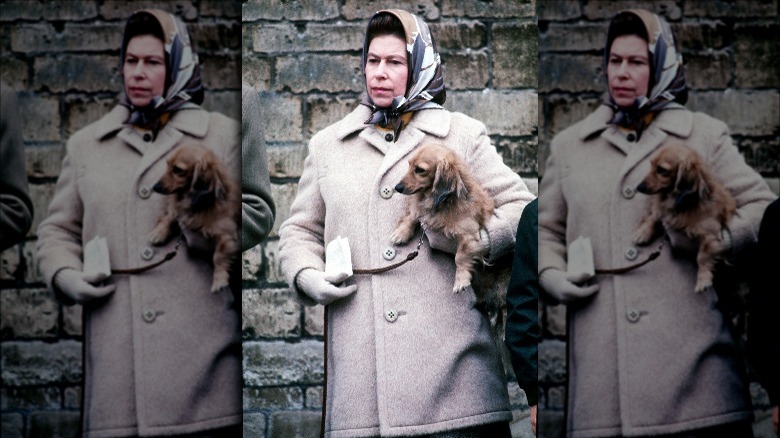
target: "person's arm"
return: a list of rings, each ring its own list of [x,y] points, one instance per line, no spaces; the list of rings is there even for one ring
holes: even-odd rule
[[[242,83],[242,168],[241,172],[242,202],[242,251],[252,248],[261,242],[270,232],[274,222],[275,212],[275,206],[272,198],[265,143],[260,122],[261,107],[258,93],[246,83]]]
[[[33,215],[33,206],[29,196],[24,149],[19,129],[18,108],[13,90],[2,84],[0,94],[0,251],[7,249],[23,240],[32,223]]]

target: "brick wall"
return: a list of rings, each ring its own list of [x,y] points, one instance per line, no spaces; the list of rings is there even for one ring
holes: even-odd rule
[[[296,433],[308,436],[319,431],[323,374],[323,308],[299,306],[279,271],[277,231],[287,216],[297,190],[309,139],[317,132],[354,110],[364,89],[360,60],[366,22],[377,9],[398,7],[421,15],[430,25],[442,56],[447,93],[446,108],[462,112],[484,122],[506,164],[520,174],[535,193],[537,176],[537,31],[534,1],[499,0],[488,2],[477,0],[447,0],[389,1],[339,0],[278,2],[251,0],[243,4],[243,78],[259,91],[265,112],[261,118],[268,143],[269,167],[278,214],[270,239],[245,254],[243,318],[244,358],[244,431],[255,436],[281,437]],[[510,384],[517,422],[513,427],[516,436],[528,436],[527,408],[522,391]]]
[[[239,1],[227,2],[212,0],[175,1],[162,5],[158,2],[92,1],[49,2],[27,1],[5,1],[0,4],[0,79],[17,91],[27,158],[27,168],[35,211],[33,226],[25,242],[0,254],[0,347],[2,351],[2,437],[7,438],[22,437],[75,436],[79,419],[82,374],[81,359],[82,326],[80,306],[62,307],[46,288],[38,272],[35,254],[35,230],[44,216],[53,194],[67,139],[77,130],[99,118],[117,104],[117,93],[122,87],[118,69],[118,53],[125,21],[134,10],[146,7],[161,7],[180,15],[188,26],[201,59],[204,84],[207,90],[204,107],[239,119],[240,113],[241,7]]]
[[[736,144],[749,164],[762,174],[776,194],[780,187],[780,74],[777,38],[779,28],[777,0],[751,1],[688,0],[630,1],[561,0],[538,2],[539,38],[539,99],[540,103],[539,172],[542,177],[550,141],[554,135],[591,113],[600,103],[606,90],[602,53],[609,21],[617,11],[635,7],[645,8],[665,16],[672,26],[686,64],[686,78],[691,91],[687,108],[706,113],[727,123]],[[540,403],[540,437],[563,437],[563,411],[565,396],[565,309],[561,306],[541,306],[543,341],[540,346],[539,377],[543,389]],[[772,437],[768,415],[768,399],[759,385],[753,384],[754,403],[757,409],[756,436]]]

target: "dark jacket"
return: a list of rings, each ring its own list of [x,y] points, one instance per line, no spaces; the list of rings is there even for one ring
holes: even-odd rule
[[[0,102],[0,252],[23,240],[32,223],[33,215],[33,207],[28,192],[28,186],[24,150],[19,129],[18,108],[13,90],[4,84],[0,86]]]

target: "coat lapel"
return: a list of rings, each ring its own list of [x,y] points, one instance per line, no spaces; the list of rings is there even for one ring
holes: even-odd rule
[[[415,115],[410,122],[408,126],[402,130],[396,143],[387,142],[387,146],[384,159],[378,173],[379,178],[381,178],[398,163],[408,157],[419,145],[420,147],[428,135],[438,138],[444,138],[448,133],[450,129],[451,116],[449,112],[438,109],[419,110]],[[361,138],[365,134],[366,130],[361,133]],[[369,129],[376,133],[376,129]],[[380,134],[379,138],[383,138]]]

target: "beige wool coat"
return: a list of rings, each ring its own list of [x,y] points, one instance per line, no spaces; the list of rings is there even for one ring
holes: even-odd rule
[[[416,435],[511,420],[504,372],[485,316],[473,308],[475,298],[472,289],[456,294],[452,292],[455,268],[453,255],[432,248],[426,238],[417,258],[397,269],[378,275],[355,275],[346,281],[357,285],[357,293],[329,304],[326,418],[326,436],[333,438]],[[409,243],[395,248],[388,239],[404,211],[405,197],[392,189],[408,170],[407,159],[414,150],[426,142],[439,142],[457,151],[495,200],[496,210],[487,227],[491,258],[511,250],[521,210],[534,198],[517,174],[504,165],[488,137],[483,124],[464,115],[440,109],[419,110],[393,143],[392,134],[364,124],[371,112],[361,105],[345,118],[312,137],[309,152],[289,218],[280,229],[280,263],[286,279],[296,291],[295,276],[305,268],[324,270],[324,246],[339,235],[348,238],[354,268],[377,268],[398,262],[416,248],[419,233]]]
[[[88,437],[144,436],[192,432],[241,423],[241,369],[240,318],[233,293],[226,289],[210,294],[212,267],[210,256],[191,255],[183,242],[177,255],[167,263],[139,275],[114,275],[108,280],[116,284],[116,291],[105,299],[86,303],[84,307],[84,433]],[[100,120],[75,133],[67,142],[67,152],[47,218],[39,225],[37,250],[41,270],[50,288],[55,274],[63,268],[82,269],[82,245],[96,236],[107,238],[112,268],[135,268],[157,261],[174,248],[176,237],[161,247],[150,246],[147,238],[164,207],[164,196],[150,190],[166,170],[165,160],[177,146],[187,142],[200,143],[213,150],[236,175],[240,175],[240,130],[237,122],[222,115],[199,109],[178,110],[154,140],[124,123],[128,116],[127,108],[118,106]]]
[[[716,307],[719,297],[710,289],[698,294],[693,292],[697,267],[694,254],[673,251],[667,238],[660,257],[643,267],[621,275],[596,275],[600,290],[592,297],[568,306],[568,431],[571,438],[665,434],[750,419],[752,415],[740,349],[723,315]],[[661,144],[678,139],[699,152],[736,199],[739,210],[729,225],[735,250],[755,241],[762,212],[773,196],[760,176],[748,166],[731,141],[725,124],[704,114],[681,109],[662,111],[636,142],[634,132],[623,132],[609,124],[613,111],[602,105],[597,111],[555,137],[540,188],[539,215],[539,271],[554,267],[566,271],[566,246],[579,236],[590,237],[596,268],[619,268],[645,259],[661,242],[660,236],[646,246],[633,245],[632,235],[646,211],[647,196],[634,190],[650,169],[649,157]]]

